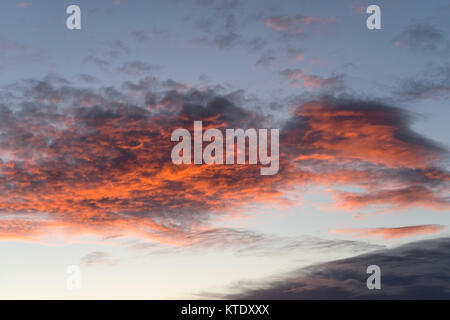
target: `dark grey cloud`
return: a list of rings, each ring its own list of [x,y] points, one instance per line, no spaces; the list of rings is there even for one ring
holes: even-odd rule
[[[201,293],[200,295],[208,297],[231,299],[450,299],[450,237],[431,240],[416,242],[391,249],[377,251],[346,259],[311,266],[293,271],[289,273],[275,276],[271,279],[258,282],[242,281],[235,286],[233,292],[225,294]],[[366,281],[369,276],[366,272],[368,265],[378,265],[381,270],[381,290],[367,290]]]

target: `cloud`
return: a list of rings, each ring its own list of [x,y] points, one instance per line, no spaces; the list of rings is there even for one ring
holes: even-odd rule
[[[439,239],[417,242],[391,249],[383,250],[354,257],[311,266],[293,271],[289,273],[275,276],[270,280],[256,282],[240,281],[238,290],[230,288],[231,293],[221,294],[206,292],[198,294],[203,297],[233,299],[327,299],[450,299],[450,273],[447,266],[450,262],[450,238],[441,238]],[[376,265],[381,268],[381,290],[368,290],[366,286],[366,280],[369,276],[366,272],[367,266]]]
[[[109,66],[119,58],[127,57],[130,54],[131,50],[124,41],[120,40],[114,40],[112,41],[107,41],[97,48],[90,50],[90,54],[84,59],[84,63],[91,63],[96,65],[104,71],[109,71]]]
[[[329,24],[333,24],[339,22],[338,18],[330,17],[319,17],[298,15],[293,17],[285,16],[274,16],[266,18],[265,21],[266,26],[274,30],[285,34],[292,35],[297,35],[304,32],[307,27],[312,27],[316,32],[320,32],[324,30],[324,26]]]
[[[366,7],[362,4],[360,0],[354,0],[349,6],[349,8],[355,16],[356,15],[361,15],[365,14],[366,10]]]
[[[294,108],[293,115],[286,125],[287,135],[294,137],[303,137],[297,143],[302,150],[297,149],[299,159],[327,159],[331,161],[339,159],[352,159],[369,163],[382,165],[389,168],[425,168],[435,161],[439,155],[447,152],[442,147],[411,130],[410,125],[416,116],[403,109],[391,106],[375,101],[344,99],[324,98],[308,102]],[[443,179],[448,179],[444,174]],[[430,177],[434,173],[430,172]]]
[[[435,192],[424,186],[410,186],[405,188],[384,190],[360,194],[347,192],[338,192],[339,199],[342,203],[342,207],[354,210],[369,206],[381,206],[392,205],[396,208],[400,209],[420,206],[443,210],[448,209],[450,198],[447,196],[440,196]]]
[[[86,63],[92,63],[96,65],[105,71],[108,69],[106,69],[110,64],[110,62],[98,56],[89,56],[84,59],[85,64]]]
[[[15,41],[7,40],[9,39],[0,38],[0,58],[2,62],[6,65],[13,65],[17,63],[21,63],[25,62],[41,60],[45,54],[44,50],[37,48],[31,47]]]
[[[404,205],[413,196],[414,204],[436,209],[448,208],[448,172],[439,165],[446,150],[411,130],[412,115],[402,109],[372,101],[326,97],[293,105],[291,117],[280,126],[280,170],[276,176],[260,176],[260,165],[173,165],[170,156],[173,145],[169,135],[177,128],[192,130],[194,120],[202,120],[204,127],[227,128],[274,128],[273,117],[259,109],[247,107],[248,99],[243,91],[220,94],[210,87],[197,90],[174,81],[148,77],[136,82],[126,81],[119,87],[83,88],[53,77],[41,80],[30,80],[5,88],[10,95],[0,95],[0,237],[33,241],[55,234],[73,237],[92,235],[102,238],[120,234],[147,241],[179,246],[191,235],[201,238],[204,231],[215,218],[231,216],[253,204],[285,207],[294,204],[285,197],[285,191],[301,186],[328,186],[337,196],[336,206],[353,210],[376,204]],[[370,195],[343,194],[338,188],[343,185],[358,187]],[[388,191],[387,187],[411,191],[410,195]]]
[[[303,60],[304,58],[304,54],[302,49],[300,49],[288,48],[287,51],[288,56],[291,63],[296,63]]]
[[[273,56],[261,56],[257,61],[255,65],[258,66],[270,67],[273,66],[276,60],[277,59]]]
[[[232,31],[214,35],[205,35],[197,39],[190,42],[191,45],[209,45],[214,47],[218,47],[220,49],[229,49],[241,43],[239,35]]]
[[[117,57],[125,55],[128,55],[130,52],[130,48],[126,45],[124,41],[120,40],[111,40],[113,41],[108,41],[106,45],[106,50],[105,52],[108,56],[113,57]]]
[[[23,9],[31,6],[33,4],[30,2],[20,2],[14,7],[21,9]]]
[[[332,181],[332,185],[356,185],[363,189],[366,193],[344,192],[334,189],[338,207],[351,211],[374,206],[375,211],[379,211],[380,205],[383,209],[402,208],[413,206],[421,206],[441,210],[449,209],[449,173],[444,169],[437,168],[447,152],[444,148],[412,131],[410,126],[414,116],[405,110],[373,101],[324,98],[306,103],[293,109],[293,115],[284,126],[281,141],[282,155],[296,160],[289,165],[298,167],[304,179],[327,185]]]
[[[450,67],[443,67],[445,68],[440,68],[434,71],[430,74],[425,74],[423,73],[411,79],[404,80],[394,91],[395,94],[404,99],[434,99],[445,98],[450,95]]]
[[[197,1],[196,3],[199,9],[204,13],[195,22],[194,27],[200,31],[201,35],[193,40],[188,42],[189,45],[205,45],[215,47],[221,49],[230,49],[238,45],[245,45],[246,41],[242,31],[247,21],[242,19],[238,22],[238,16],[236,11],[237,7],[241,5],[240,1],[231,0],[227,1]],[[213,17],[211,18],[204,18],[206,17]]]
[[[118,71],[124,74],[128,75],[132,75],[136,76],[141,75],[152,71],[156,68],[153,66],[151,66],[143,62],[139,61],[134,61],[123,64],[122,67],[118,68]]]
[[[115,266],[119,264],[119,260],[115,258],[114,258],[109,254],[105,252],[94,251],[86,255],[81,258],[81,263],[86,265],[89,267],[100,265],[102,265]]]
[[[86,74],[81,74],[78,76],[79,80],[81,80],[83,82],[92,84],[93,83],[97,83],[98,81],[98,79],[93,76]]]
[[[445,33],[437,28],[430,24],[421,24],[419,23],[410,25],[403,31],[393,39],[396,46],[401,46],[405,45],[412,49],[416,50],[431,51],[436,51],[441,49],[448,48],[447,37]]]
[[[324,78],[320,76],[316,75],[308,74],[302,69],[286,69],[280,72],[280,74],[283,77],[289,79],[292,86],[300,88],[306,87],[309,90],[313,89],[334,88],[341,88],[343,85],[343,76],[339,75],[333,76],[328,78]]]
[[[395,239],[428,234],[435,234],[444,230],[447,227],[440,225],[433,225],[428,224],[428,225],[407,226],[403,227],[389,228],[377,228],[355,229],[345,229],[335,230],[332,232],[338,233],[349,234],[353,234],[357,237],[380,237],[384,239]]]
[[[130,33],[130,36],[136,41],[142,43],[153,40],[154,39],[166,39],[170,37],[170,33],[166,30],[154,28],[151,32],[146,31],[142,30],[136,30]]]
[[[178,240],[181,246],[177,247],[164,247],[158,246],[144,242],[134,245],[135,249],[146,250],[151,254],[160,253],[176,253],[200,249],[204,252],[209,249],[212,250],[231,250],[240,255],[265,256],[275,256],[297,252],[302,253],[304,257],[311,253],[318,254],[331,254],[336,251],[342,254],[354,254],[371,251],[383,248],[383,246],[360,241],[342,240],[331,240],[305,236],[297,237],[284,237],[261,233],[245,229],[229,228],[209,228],[203,230],[186,233]]]

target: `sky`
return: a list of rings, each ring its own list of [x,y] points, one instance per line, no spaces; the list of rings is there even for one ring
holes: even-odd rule
[[[448,36],[450,7],[447,1],[280,0],[90,0],[5,0],[0,2],[0,299],[253,299],[450,298],[450,276],[448,272],[450,194],[449,151],[450,41]],[[173,164],[171,133],[179,127],[192,131],[194,121],[202,120],[204,128],[270,128],[279,129],[279,170],[276,175],[260,176],[260,165]],[[382,290],[367,290],[368,265],[379,265],[382,277]],[[66,7],[75,4],[81,8],[81,29],[68,30]],[[366,7],[375,4],[381,8],[381,29],[368,30]],[[76,289],[67,285],[73,265],[80,271]]]

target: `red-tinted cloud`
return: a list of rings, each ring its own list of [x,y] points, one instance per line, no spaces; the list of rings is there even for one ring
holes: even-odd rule
[[[299,88],[305,88],[309,90],[315,89],[332,88],[337,87],[341,87],[343,81],[342,76],[334,76],[326,78],[317,75],[307,74],[304,70],[300,69],[286,69],[282,71],[281,70],[280,75],[290,80],[291,86]]]
[[[402,194],[386,195],[384,189],[388,186],[414,191],[414,204],[439,209],[448,208],[448,173],[438,165],[445,150],[410,130],[410,115],[401,109],[367,101],[337,100],[327,98],[296,106],[290,118],[280,129],[280,170],[276,176],[261,176],[259,165],[174,165],[169,157],[174,144],[169,137],[176,127],[192,130],[193,120],[202,120],[205,128],[272,128],[270,117],[243,107],[238,95],[220,96],[208,88],[202,91],[190,90],[177,91],[165,81],[149,78],[136,83],[126,82],[121,89],[81,89],[61,80],[29,81],[0,105],[0,237],[4,239],[35,239],[54,234],[69,234],[75,237],[90,234],[103,238],[113,235],[130,235],[144,239],[179,245],[188,234],[197,234],[215,217],[252,203],[285,205],[284,190],[302,185],[357,186],[372,195],[359,198],[340,193],[339,206],[354,209],[377,203],[401,205],[407,201]]]

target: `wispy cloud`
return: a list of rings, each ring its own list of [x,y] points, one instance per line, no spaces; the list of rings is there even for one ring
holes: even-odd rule
[[[20,2],[16,5],[15,6],[16,8],[23,9],[31,6],[33,4],[30,2],[23,1],[21,2]]]
[[[407,100],[430,99],[438,99],[450,96],[450,67],[443,67],[431,71],[433,72],[425,72],[418,75],[411,79],[407,79],[400,82],[398,86],[394,90],[394,94],[398,96],[399,98]]]
[[[420,235],[435,234],[442,231],[447,227],[440,225],[433,225],[428,224],[428,225],[407,226],[403,227],[387,228],[377,228],[355,229],[343,229],[335,230],[332,232],[347,234],[352,234],[356,237],[380,237],[384,239],[395,239],[408,237]]]
[[[417,23],[408,26],[399,34],[395,37],[393,41],[396,46],[406,46],[411,49],[416,50],[421,50],[430,52],[445,49],[449,50],[449,44],[447,39],[447,35],[442,31],[438,29],[434,26],[430,24],[424,24]]]
[[[331,240],[305,236],[292,237],[285,237],[261,233],[245,229],[227,228],[211,228],[180,235],[178,241],[180,246],[163,247],[155,245],[154,243],[142,242],[134,245],[134,249],[145,250],[151,254],[164,253],[172,253],[185,252],[189,250],[194,251],[200,249],[204,252],[207,250],[229,250],[240,255],[265,256],[277,256],[297,252],[301,253],[305,256],[309,253],[322,254],[330,254],[334,252],[352,255],[384,248],[382,246],[361,241],[341,240]]]
[[[289,79],[292,86],[300,88],[305,88],[309,90],[313,89],[336,88],[343,88],[343,75],[336,75],[326,78],[317,75],[309,74],[302,69],[285,69],[280,72],[280,75],[285,78]]]
[[[332,17],[321,17],[309,16],[298,15],[294,16],[275,16],[269,17],[265,19],[265,24],[270,28],[276,31],[287,34],[292,35],[296,35],[300,34],[304,32],[306,28],[311,27],[316,32],[320,32],[324,31],[326,25],[333,24],[339,22],[338,18]]]
[[[109,254],[105,252],[96,251],[88,254],[84,256],[80,259],[82,264],[84,264],[90,267],[94,266],[101,265],[115,266],[119,264],[119,260],[113,257]]]
[[[123,64],[119,69],[118,67],[118,71],[124,74],[129,75],[139,76],[148,73],[158,68],[145,63],[141,61],[134,61]]]

